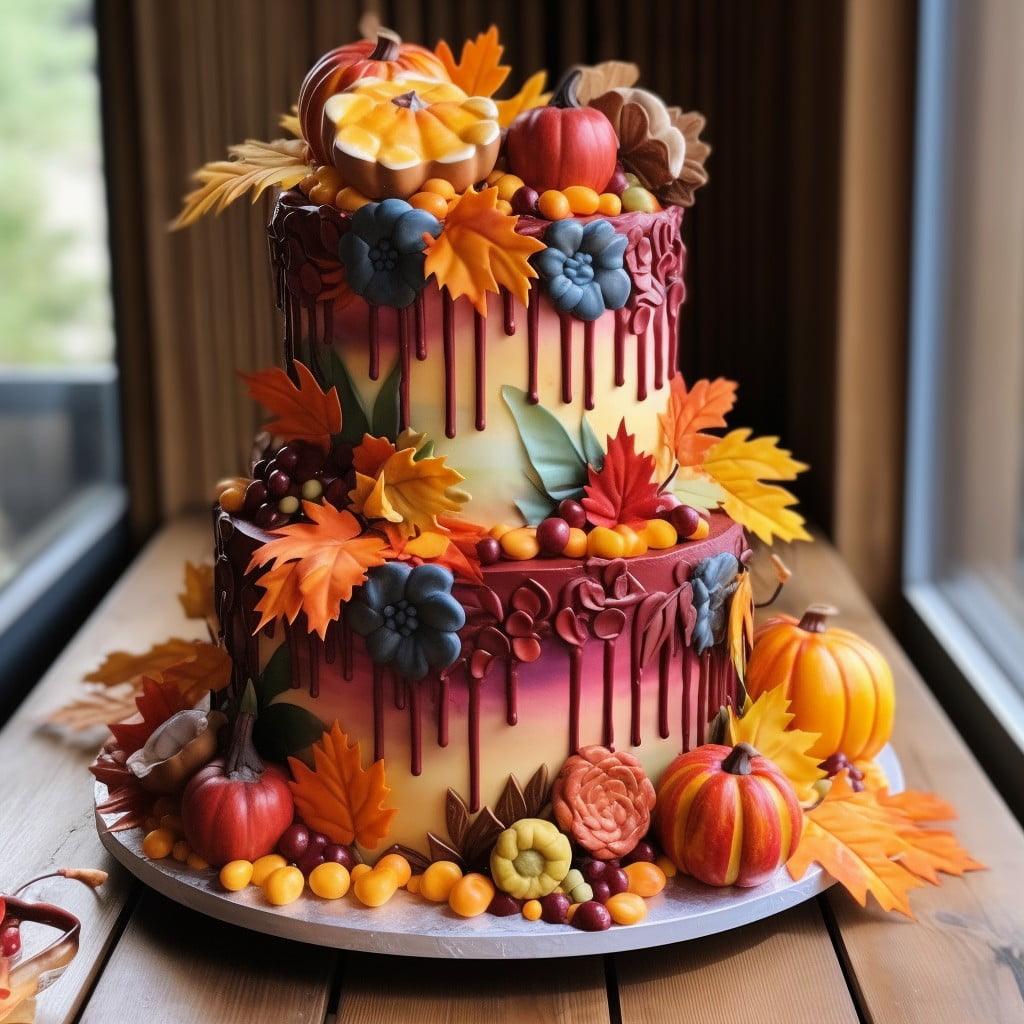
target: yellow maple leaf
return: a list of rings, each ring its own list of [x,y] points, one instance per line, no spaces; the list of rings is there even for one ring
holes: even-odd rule
[[[328,503],[303,502],[303,512],[311,522],[291,524],[275,532],[275,539],[255,550],[246,572],[275,563],[257,582],[265,590],[256,607],[262,616],[254,631],[258,631],[279,616],[293,623],[300,612],[305,612],[309,630],[324,638],[328,624],[339,617],[341,603],[351,598],[353,588],[365,581],[367,569],[385,562],[382,552],[386,544],[377,536],[362,536],[360,524],[350,512],[337,510]]]
[[[546,248],[539,239],[515,233],[518,217],[501,213],[496,207],[498,192],[495,186],[477,193],[469,189],[449,213],[442,233],[428,244],[426,250],[425,273],[435,275],[439,287],[446,288],[454,299],[465,295],[481,315],[486,315],[486,296],[488,292],[498,293],[503,286],[527,306],[529,299],[529,281],[539,276],[529,262],[529,256]]]
[[[511,70],[510,66],[498,64],[503,53],[497,26],[492,24],[487,31],[478,34],[475,40],[468,40],[464,42],[458,63],[445,40],[438,42],[435,52],[448,72],[451,81],[468,95],[490,97],[501,87]]]
[[[820,736],[816,733],[790,728],[794,715],[789,712],[789,700],[782,685],[764,692],[738,717],[733,708],[729,707],[728,738],[730,743],[747,742],[779,767],[792,784],[801,803],[808,804],[818,799],[813,785],[827,775],[819,766],[819,759],[808,752]]]
[[[327,835],[333,842],[348,845],[355,842],[372,850],[388,833],[397,808],[385,808],[384,803],[390,791],[385,782],[385,767],[383,759],[374,762],[369,769],[363,770],[361,763],[360,745],[348,746],[348,738],[336,721],[313,747],[313,770],[297,758],[288,758],[294,781],[289,782],[297,810],[306,825]]]
[[[290,440],[305,440],[318,445],[325,451],[329,448],[331,436],[341,431],[342,415],[337,389],[334,385],[325,393],[311,371],[301,362],[294,360],[293,364],[298,380],[297,385],[285,371],[277,367],[240,375],[247,385],[250,396],[265,406],[276,417],[265,425],[265,430]]]
[[[457,471],[446,466],[444,457],[417,458],[414,448],[404,448],[396,451],[386,459],[375,478],[356,473],[356,486],[349,494],[352,510],[369,518],[382,518],[395,524],[402,536],[411,537],[437,528],[437,516],[458,511],[469,496],[455,488],[464,479]]]
[[[884,803],[884,797],[872,790],[853,791],[844,770],[834,778],[824,802],[805,814],[805,823],[800,844],[787,866],[792,878],[800,880],[811,863],[817,861],[864,907],[869,891],[885,911],[896,910],[913,919],[908,893],[926,881],[939,884],[938,871],[956,875],[985,867],[963,850],[948,831],[922,828],[918,822],[931,813],[933,796],[906,791],[898,802]]]
[[[310,173],[308,146],[302,138],[286,140],[276,140],[269,143],[253,140],[229,147],[230,160],[207,163],[193,175],[199,186],[184,198],[182,210],[171,225],[172,230],[187,227],[211,211],[217,215],[247,192],[252,191],[252,203],[269,187],[291,188]]]
[[[503,100],[497,100],[496,105],[498,109],[498,122],[503,127],[508,127],[519,114],[534,107],[547,105],[552,94],[543,92],[548,78],[545,71],[539,71],[530,76],[519,91],[513,96]]]
[[[740,573],[736,589],[732,595],[729,613],[728,630],[730,657],[740,680],[744,680],[748,655],[753,643],[754,627],[754,603],[750,571]]]
[[[791,480],[807,466],[793,459],[788,451],[778,448],[778,438],[768,437],[750,439],[750,429],[736,429],[727,434],[704,455],[703,469],[725,491],[722,506],[731,517],[770,545],[776,537],[786,541],[811,539],[804,527],[804,518],[791,508],[797,499],[789,492],[764,480]]]
[[[214,567],[210,562],[196,564],[186,560],[184,568],[184,592],[177,595],[186,616],[195,619],[213,620],[216,614],[214,606]]]
[[[694,468],[682,467],[672,479],[671,488],[673,493],[682,503],[697,509],[706,511],[719,508],[725,496],[725,491],[710,476]]]

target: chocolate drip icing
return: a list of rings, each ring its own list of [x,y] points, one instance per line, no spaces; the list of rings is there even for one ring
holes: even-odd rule
[[[428,355],[425,304],[423,295],[421,291],[415,298],[413,307],[415,319],[416,345],[416,358],[420,361],[426,360]]]
[[[445,291],[442,296],[442,328],[445,386],[445,433],[448,438],[454,438],[456,434],[456,369],[454,347],[453,301]]]
[[[617,388],[625,385],[625,356],[626,322],[626,313],[621,310],[615,312],[614,329],[614,383]]]
[[[594,386],[594,321],[587,321],[584,327],[584,404],[587,411],[595,409]]]
[[[475,426],[478,431],[483,431],[486,427],[486,319],[474,310],[475,385]]]
[[[437,736],[437,745],[442,748],[447,747],[449,742],[450,703],[450,682],[447,672],[440,677],[438,684],[438,713]]]
[[[567,404],[571,404],[573,400],[572,361],[572,316],[567,313],[559,313],[560,327],[561,390],[562,401]]]
[[[371,380],[375,381],[379,379],[380,373],[379,312],[378,307],[368,303],[368,323],[369,363],[368,374]]]
[[[414,776],[419,776],[422,772],[422,727],[420,701],[421,693],[416,683],[409,680],[404,680],[409,712],[410,746],[410,773]]]
[[[659,653],[658,714],[658,734],[660,739],[666,739],[670,736],[669,715],[669,682],[671,658],[671,648],[664,644]],[[685,702],[687,690],[684,678],[683,697]]]
[[[576,753],[580,745],[581,691],[581,673],[582,651],[579,646],[570,646],[569,651],[570,666],[569,675],[569,755]]]
[[[539,403],[538,379],[539,345],[539,324],[540,304],[535,297],[528,309],[527,319],[528,327],[527,334],[528,356],[528,379],[527,392],[529,401],[534,404]]]
[[[507,662],[506,675],[506,721],[508,725],[515,726],[518,722],[518,680],[516,662],[510,658]]]
[[[615,645],[614,639],[604,640],[603,653],[603,684],[602,743],[610,750],[614,750],[614,723],[613,719],[614,699],[614,667]]]
[[[401,309],[396,311],[398,320],[400,372],[399,387],[399,431],[405,430],[410,424],[410,385],[411,369],[410,332],[410,309]]]
[[[507,336],[511,336],[515,334],[516,329],[515,310],[513,298],[511,293],[503,289],[501,293],[503,308],[503,323],[504,331]]]
[[[384,686],[383,669],[380,665],[374,664],[372,671],[373,702],[374,740],[374,762],[384,758],[384,695],[383,690]]]
[[[480,692],[482,681],[470,675],[468,682],[469,695],[467,722],[467,741],[469,757],[470,781],[469,787],[470,797],[470,811],[474,813],[479,810],[481,805],[480,790]]]

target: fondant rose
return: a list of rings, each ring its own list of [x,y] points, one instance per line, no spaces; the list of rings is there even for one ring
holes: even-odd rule
[[[552,809],[559,827],[570,834],[578,844],[599,859],[619,858],[630,853],[647,832],[656,798],[655,791],[639,760],[627,752],[613,752],[604,746],[592,745],[582,748],[565,762],[552,787]]]
[[[554,222],[547,230],[543,239],[547,248],[535,254],[530,260],[545,280],[551,300],[559,312],[568,312],[585,321],[594,321],[607,310],[619,309],[626,303],[632,286],[629,276],[623,269],[623,254],[627,244],[626,236],[618,233],[607,220],[595,220],[584,225],[573,219]]]

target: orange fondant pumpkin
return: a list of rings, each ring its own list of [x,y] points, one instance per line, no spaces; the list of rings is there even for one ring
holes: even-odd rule
[[[419,45],[401,42],[400,38],[386,30],[381,30],[376,41],[362,40],[333,49],[323,56],[308,73],[299,91],[298,114],[303,136],[310,145],[313,158],[319,164],[330,163],[322,139],[322,123],[324,106],[328,99],[366,77],[389,79],[404,72],[413,72],[423,78],[449,81],[446,67],[433,52]]]
[[[364,79],[344,92],[332,96],[325,104],[323,144],[331,162],[346,181],[369,199],[406,198],[417,192],[426,180],[437,177],[448,181],[459,194],[486,178],[496,163],[501,140],[497,106],[486,97],[470,97],[453,84],[400,74],[390,80]]]
[[[654,825],[664,852],[681,871],[713,886],[754,886],[764,882],[795,853],[802,832],[803,816],[795,791],[780,769],[745,742],[732,748],[710,743],[676,757],[658,783]]]
[[[891,670],[879,651],[866,640],[847,630],[827,627],[827,618],[837,610],[825,605],[811,605],[799,621],[788,616],[774,617],[758,629],[747,668],[746,685],[751,698],[783,684],[794,716],[792,727],[821,734],[809,752],[823,760],[840,751],[852,760],[873,758],[891,738],[894,714],[894,685]]]

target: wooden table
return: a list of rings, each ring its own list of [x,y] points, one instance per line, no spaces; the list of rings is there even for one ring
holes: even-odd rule
[[[67,882],[42,882],[32,896],[65,905],[83,919],[81,952],[63,977],[40,996],[36,1022],[180,1024],[343,1022],[481,1022],[517,1024],[547,1022],[773,1022],[985,1022],[1024,1022],[1024,835],[932,697],[869,607],[835,553],[822,541],[785,552],[794,575],[781,604],[796,612],[812,599],[840,605],[845,625],[869,637],[886,652],[897,676],[899,706],[895,745],[911,788],[934,790],[958,806],[957,836],[965,847],[991,868],[912,893],[916,923],[870,906],[862,910],[839,888],[769,920],[703,940],[640,952],[552,961],[453,962],[350,953],[269,938],[210,920],[143,889],[102,850],[93,822],[92,780],[86,769],[94,753],[38,727],[45,714],[77,694],[81,677],[113,649],[140,650],[171,635],[194,636],[196,624],[184,621],[176,599],[184,559],[201,560],[211,550],[208,521],[199,517],[172,524],[148,547],[0,735],[0,890],[56,865],[102,866],[112,874],[98,893]]]

